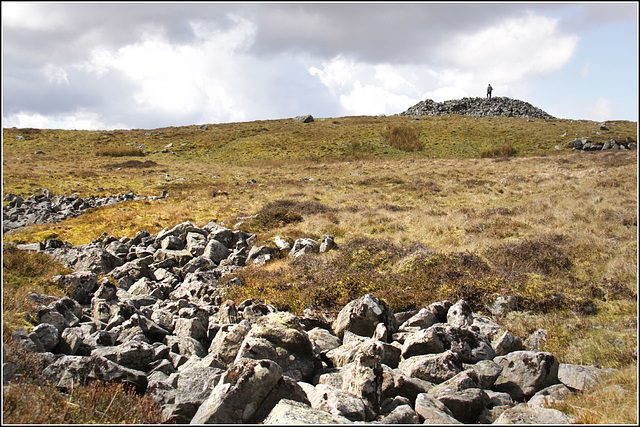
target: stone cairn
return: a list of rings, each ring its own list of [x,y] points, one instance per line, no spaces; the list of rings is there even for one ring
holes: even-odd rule
[[[368,294],[346,304],[335,318],[309,309],[297,316],[258,300],[222,301],[224,288],[243,285],[233,272],[250,265],[263,265],[278,256],[304,257],[339,249],[331,236],[323,236],[322,240],[299,239],[292,243],[277,237],[273,245],[254,245],[255,235],[239,230],[232,230],[212,221],[201,227],[187,221],[154,235],[140,231],[134,238],[102,236],[89,244],[76,246],[54,239],[17,248],[45,252],[76,271],[52,279],[67,290],[69,297],[59,298],[33,293],[29,297],[40,306],[31,333],[16,329],[13,340],[45,361],[44,378],[64,391],[95,380],[123,382],[158,401],[167,423],[335,424],[344,423],[571,423],[567,414],[544,406],[564,399],[573,392],[592,387],[605,371],[594,367],[559,363],[553,354],[538,349],[545,337],[542,329],[524,342],[487,317],[472,312],[466,301],[437,301],[418,310],[394,313],[386,303]],[[515,297],[499,298],[486,308],[495,316],[517,309]],[[12,387],[11,378],[22,374],[3,359],[4,386]]]
[[[439,103],[429,99],[422,101],[403,112],[399,115],[414,116],[439,116],[451,114],[465,115],[475,117],[499,116],[547,119],[553,119],[554,117],[524,101],[513,99],[506,97],[484,98],[467,98],[456,100],[450,100]]]
[[[60,195],[53,196],[49,189],[43,189],[40,193],[33,194],[25,199],[17,195],[7,193],[4,199],[9,203],[3,206],[3,233],[11,232],[29,225],[43,223],[56,223],[68,218],[80,215],[90,208],[100,207],[133,200],[155,200],[167,197],[168,193],[164,191],[162,195],[149,197],[137,196],[132,192],[120,195],[104,197],[94,197],[82,198],[77,195],[66,196]]]

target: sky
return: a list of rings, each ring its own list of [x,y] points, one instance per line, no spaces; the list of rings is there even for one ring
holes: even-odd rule
[[[309,114],[318,117],[399,114],[425,98],[437,101],[486,96],[486,86],[491,83],[494,95],[524,100],[558,118],[596,120],[638,120],[638,2],[495,3],[361,2],[250,3],[232,2],[154,3],[2,2],[2,126],[66,129],[153,129],[161,127],[277,119]]]

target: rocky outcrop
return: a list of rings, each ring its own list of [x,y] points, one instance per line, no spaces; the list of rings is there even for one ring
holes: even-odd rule
[[[60,195],[53,196],[48,188],[41,191],[24,199],[20,196],[7,193],[4,200],[9,203],[3,206],[3,233],[7,233],[24,227],[28,225],[43,223],[56,223],[68,218],[80,215],[90,208],[100,207],[133,200],[155,200],[167,197],[168,193],[164,191],[162,195],[149,197],[137,196],[132,192],[120,195],[104,197],[94,197],[82,198],[77,195],[66,196]]]
[[[99,259],[107,252],[121,263],[117,268],[103,262],[84,263],[96,270],[55,277],[55,281],[76,295],[78,299],[32,295],[30,299],[40,305],[33,332],[15,331],[13,339],[27,351],[33,352],[47,363],[42,377],[63,390],[98,380],[128,383],[140,394],[148,394],[161,406],[166,422],[186,424],[383,423],[418,423],[567,422],[569,417],[541,406],[562,400],[575,391],[594,386],[605,370],[558,363],[553,354],[516,345],[493,320],[473,313],[465,301],[438,301],[411,313],[394,313],[384,301],[367,294],[347,304],[335,319],[310,322],[310,313],[300,316],[281,311],[262,301],[251,299],[237,303],[222,299],[220,276],[243,266],[230,260],[234,252],[250,250],[253,235],[212,223],[200,227],[187,222],[162,230],[156,237],[143,232],[132,239],[104,236],[87,245]],[[37,246],[40,251],[71,262],[87,249],[49,241]],[[191,264],[212,241],[228,250],[228,257]],[[202,237],[197,246],[187,243],[194,234]],[[7,382],[15,373],[15,366],[7,365]],[[181,255],[169,256],[167,251],[179,251]],[[62,255],[76,250],[71,258]],[[243,286],[231,280],[230,286]]]
[[[450,100],[439,103],[429,99],[422,101],[403,112],[399,115],[414,116],[439,116],[451,114],[465,115],[475,117],[499,116],[547,119],[552,119],[554,117],[526,102],[506,97],[496,97],[492,98],[464,98],[457,100]]]
[[[574,150],[589,151],[616,150],[633,150],[637,149],[637,143],[632,137],[625,137],[624,139],[618,138],[614,138],[604,141],[595,142],[591,138],[585,137],[577,138],[568,143],[568,147]]]

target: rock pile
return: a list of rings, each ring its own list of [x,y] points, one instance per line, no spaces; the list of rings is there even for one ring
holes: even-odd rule
[[[519,117],[545,119],[552,119],[554,117],[526,102],[506,97],[496,97],[494,98],[464,98],[457,100],[450,100],[439,103],[429,99],[422,101],[403,112],[399,115],[416,116],[439,116],[453,114],[466,115],[476,117],[496,116]]]
[[[631,137],[627,137],[623,140],[610,139],[609,141],[601,142],[593,142],[590,138],[584,137],[582,138],[577,138],[569,143],[569,147],[575,150],[590,151],[614,149],[617,150],[633,150],[637,148],[637,144]]]
[[[56,223],[68,218],[80,215],[90,208],[106,206],[127,201],[144,199],[155,200],[165,198],[169,194],[165,191],[159,196],[153,196],[146,198],[142,196],[137,196],[132,192],[115,196],[82,198],[77,195],[66,196],[60,195],[53,196],[50,190],[44,188],[40,194],[35,194],[24,199],[20,196],[7,193],[4,200],[9,203],[3,206],[3,234],[34,224],[43,223]]]
[[[152,236],[142,231],[134,239],[106,237],[76,248],[57,240],[21,247],[51,254],[75,269],[75,273],[53,278],[73,296],[60,298],[34,294],[30,297],[41,305],[31,333],[16,331],[13,339],[48,362],[42,376],[62,389],[96,380],[124,382],[154,398],[162,407],[166,422],[204,424],[253,423],[276,424],[379,422],[384,423],[515,423],[525,419],[534,423],[567,423],[572,420],[560,411],[544,408],[545,403],[562,399],[572,392],[592,385],[603,372],[595,367],[560,364],[552,353],[524,348],[522,341],[488,318],[472,312],[466,301],[439,301],[415,311],[394,313],[386,303],[368,294],[348,303],[333,320],[309,310],[299,317],[257,300],[221,301],[221,286],[242,286],[238,279],[219,284],[220,275],[251,263],[261,264],[280,251],[292,257],[328,249],[333,240],[328,235],[321,243],[302,238],[291,245],[276,237],[276,248],[252,245],[256,235],[223,227],[212,221],[201,228],[186,222]],[[512,310],[515,306],[496,301],[491,310]]]

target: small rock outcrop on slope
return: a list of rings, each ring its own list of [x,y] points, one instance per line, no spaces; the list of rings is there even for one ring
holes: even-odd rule
[[[144,197],[136,195],[132,192],[114,196],[81,198],[75,194],[69,196],[59,195],[53,196],[49,189],[42,189],[40,194],[34,194],[24,199],[20,196],[7,193],[4,199],[9,203],[3,206],[3,233],[8,233],[32,224],[47,223],[56,223],[68,218],[80,215],[90,208],[100,207],[133,200],[156,200],[166,198],[169,194],[165,191],[159,196]]]
[[[440,116],[450,114],[466,115],[476,117],[496,116],[517,117],[547,119],[553,119],[554,117],[526,102],[506,97],[496,97],[494,98],[464,98],[457,100],[450,100],[439,103],[429,99],[422,101],[406,110],[400,115],[417,116]]]

